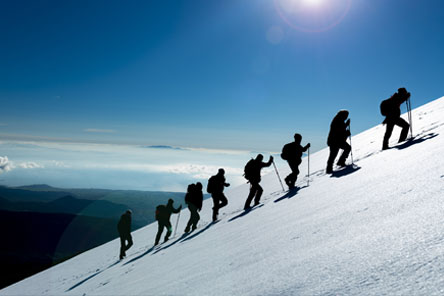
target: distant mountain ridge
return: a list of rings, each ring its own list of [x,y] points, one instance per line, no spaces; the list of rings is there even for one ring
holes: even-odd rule
[[[166,204],[169,198],[174,200],[177,205],[184,204],[184,197],[185,193],[172,192],[150,191],[122,190],[96,189],[74,189],[58,188],[45,184],[27,185],[29,186],[12,187],[0,186],[0,197],[12,203],[6,207],[0,203],[0,209],[20,211],[27,211],[57,213],[74,213],[97,217],[109,217],[118,216],[127,209],[133,209],[133,219],[139,227],[150,223],[154,221],[154,217],[155,207],[160,204]]]
[[[127,209],[128,205],[118,204],[103,200],[93,200],[79,199],[69,195],[47,202],[36,202],[32,201],[26,202],[13,202],[4,198],[0,199],[0,209],[12,211],[24,211],[44,213],[56,213],[75,214],[95,217],[108,218],[113,218],[117,217]]]

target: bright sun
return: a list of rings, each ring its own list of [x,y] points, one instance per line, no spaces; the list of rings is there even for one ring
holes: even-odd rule
[[[313,6],[317,6],[321,4],[324,1],[322,0],[303,0],[303,3],[307,5]]]

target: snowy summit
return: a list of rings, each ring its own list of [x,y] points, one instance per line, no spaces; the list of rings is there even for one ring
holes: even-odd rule
[[[444,97],[412,111],[414,138],[402,144],[396,144],[400,129],[396,127],[388,150],[381,151],[385,127],[381,124],[352,138],[354,166],[325,175],[328,148],[311,156],[310,162],[311,170],[309,186],[307,186],[307,158],[300,165],[301,173],[296,184],[300,189],[284,193],[274,171],[265,176],[261,184],[264,189],[261,205],[248,212],[242,210],[249,188],[248,184],[226,191],[229,205],[221,210],[218,223],[212,223],[212,200],[205,200],[198,228],[186,236],[182,235],[189,216],[188,209],[182,210],[177,234],[166,243],[153,248],[157,227],[156,222],[133,233],[134,244],[123,261],[118,260],[120,243],[118,239],[79,255],[69,260],[0,291],[0,295],[383,295],[444,295],[444,201],[443,197],[444,181]],[[289,173],[288,165],[277,159],[281,177]],[[178,216],[173,214],[172,221],[174,225]]]

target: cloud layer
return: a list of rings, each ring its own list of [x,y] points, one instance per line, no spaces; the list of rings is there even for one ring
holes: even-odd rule
[[[3,157],[0,157],[0,173],[6,172],[11,170],[12,168],[12,166],[7,156]]]
[[[5,157],[0,157],[0,173],[2,173],[10,171],[16,168],[29,169],[44,168],[44,166],[35,162],[32,161],[19,163],[20,164],[15,164],[14,162],[10,161],[8,157],[4,156]]]

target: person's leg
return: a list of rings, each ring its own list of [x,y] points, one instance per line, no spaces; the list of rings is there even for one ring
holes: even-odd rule
[[[213,203],[213,215],[212,217],[213,221],[216,221],[218,216],[218,211],[219,201],[217,196],[218,195],[213,193],[212,195]]]
[[[197,227],[197,222],[198,222],[200,217],[199,216],[197,208],[194,205],[192,208],[192,228],[194,231]]]
[[[120,235],[120,244],[121,242],[120,253],[119,258],[122,259],[125,255],[125,240],[123,235],[121,233]]]
[[[299,164],[301,163],[296,161],[294,162],[289,163],[291,168],[292,172],[289,176],[289,179],[287,185],[291,188],[293,188],[294,187],[297,180],[297,178],[299,174]]]
[[[258,184],[253,183],[249,182],[251,183],[249,195],[248,196],[245,204],[244,209],[250,208],[250,206],[251,202],[256,194],[256,192]]]
[[[261,196],[263,192],[263,188],[258,184],[257,183],[257,187],[255,199],[255,205],[258,205],[260,201]]]
[[[197,225],[200,219],[200,216],[198,211],[196,211],[196,216],[195,225],[193,226],[193,230],[197,228]]]
[[[399,142],[402,142],[406,140],[407,138],[410,126],[404,119],[400,117],[395,124],[401,127],[402,129],[399,140]]]
[[[189,232],[193,223],[193,213],[192,208],[191,210],[192,205],[190,202],[188,205],[188,208],[190,212],[190,217],[188,221],[187,225],[184,231],[187,232]]]
[[[129,233],[126,238],[126,239],[128,242],[125,248],[127,251],[133,244],[133,242],[131,234]]]
[[[336,158],[339,151],[339,147],[335,146],[330,146],[329,149],[330,150],[329,157],[327,163],[327,173],[331,173],[333,170],[333,165],[335,158]]]
[[[351,151],[351,146],[346,142],[344,142],[341,146],[340,148],[344,150],[343,151],[341,157],[339,159],[337,164],[342,167],[345,166],[345,162]]]
[[[394,123],[392,122],[387,122],[386,125],[386,130],[383,141],[383,147],[382,149],[384,150],[389,148],[388,146],[389,140],[392,134],[394,126]]]
[[[291,181],[293,178],[293,173],[290,173],[290,174],[286,176],[284,180],[286,184],[286,185],[290,187],[291,185]]]
[[[223,193],[221,193],[219,199],[219,209],[225,207],[228,203],[228,201],[226,197]]]
[[[156,246],[159,242],[163,231],[164,225],[161,221],[158,221],[158,231],[156,237],[155,244]]]
[[[169,238],[172,233],[172,226],[170,221],[168,221],[165,223],[166,229],[167,227],[167,232],[165,237],[164,242],[168,241]]]

